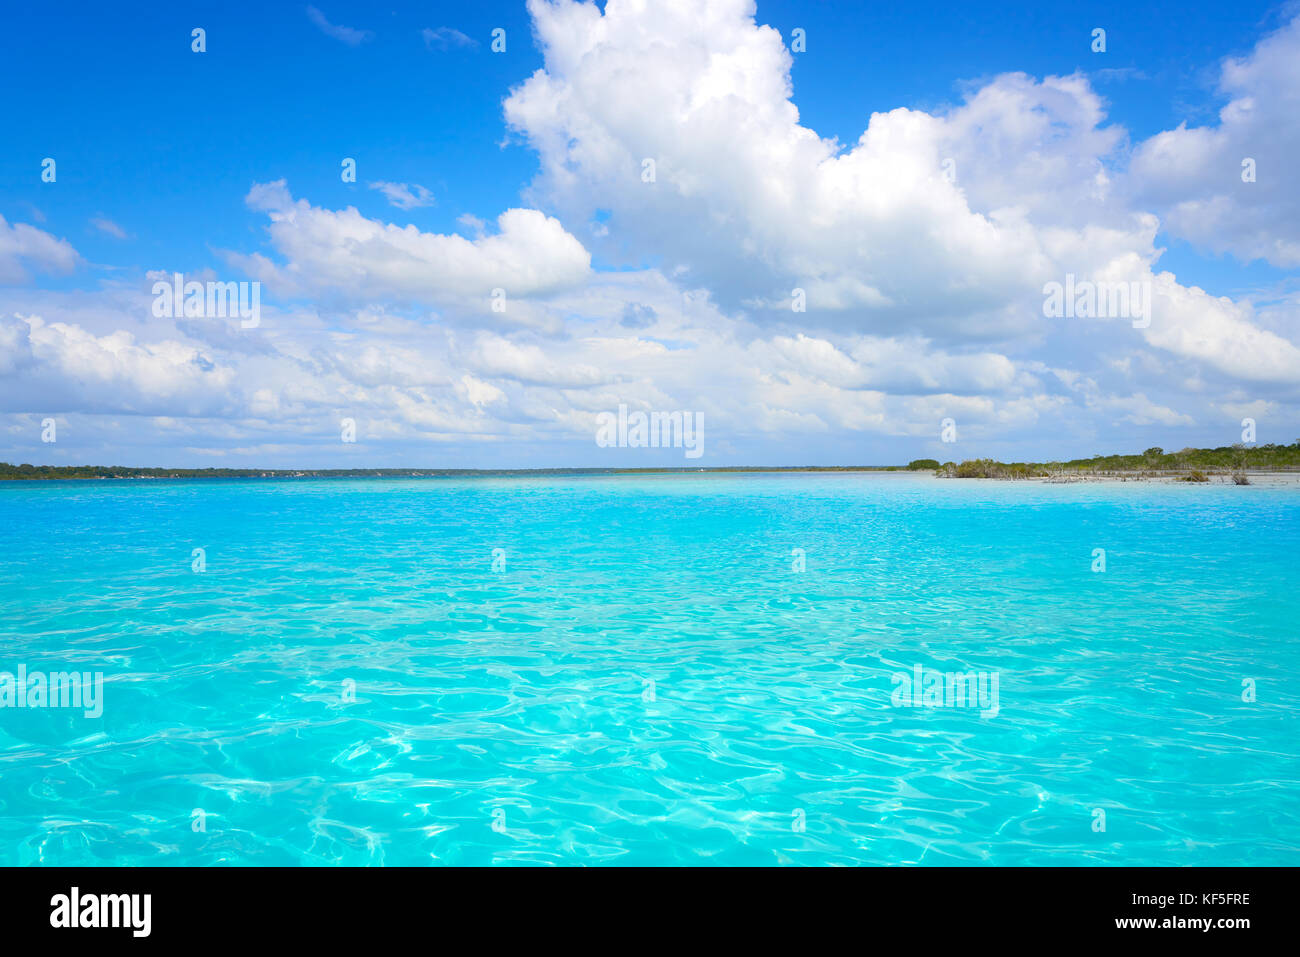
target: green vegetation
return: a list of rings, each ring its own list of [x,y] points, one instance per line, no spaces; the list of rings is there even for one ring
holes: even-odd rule
[[[1099,456],[1059,463],[1045,463],[1045,467],[1053,471],[1065,470],[1094,471],[1183,471],[1187,470],[1220,471],[1243,469],[1258,471],[1281,471],[1300,468],[1300,440],[1291,445],[1268,444],[1255,446],[1236,445],[1211,449],[1185,449],[1168,454],[1156,446],[1139,455],[1125,455]]]
[[[935,459],[917,459],[904,466],[835,466],[624,468],[522,469],[518,470],[381,468],[377,469],[309,469],[305,470],[138,468],[118,466],[44,466],[0,464],[0,480],[83,479],[308,478],[461,477],[642,474],[800,472],[899,471],[933,469],[943,477],[1021,479],[1075,474],[1086,475],[1149,476],[1173,473],[1194,482],[1207,481],[1208,474],[1229,474],[1238,485],[1250,485],[1247,472],[1300,470],[1300,441],[1290,445],[1231,446],[1212,449],[1184,449],[1170,454],[1155,446],[1140,454],[1103,456],[1059,462],[1035,463],[1001,463],[988,458],[940,465]]]
[[[1141,454],[1103,456],[1059,462],[1033,463],[1003,463],[988,459],[969,460],[958,464],[949,462],[938,468],[937,473],[942,477],[1015,479],[1075,474],[1083,475],[1152,476],[1173,473],[1188,482],[1209,482],[1208,475],[1229,473],[1236,484],[1249,485],[1248,471],[1284,471],[1300,469],[1300,441],[1290,445],[1231,446],[1212,449],[1185,448],[1171,454],[1158,447],[1149,448]]]
[[[969,478],[1025,479],[1048,475],[1041,467],[1032,464],[1018,463],[1007,464],[997,462],[991,459],[980,459],[978,460],[967,460],[956,466],[945,466],[940,474],[946,477]]]

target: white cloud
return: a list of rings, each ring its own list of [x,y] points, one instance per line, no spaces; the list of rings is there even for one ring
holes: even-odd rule
[[[602,458],[593,444],[595,415],[624,403],[639,409],[691,409],[705,414],[714,461],[777,462],[883,462],[931,455],[946,459],[998,452],[1023,460],[1036,447],[1124,426],[1158,430],[1147,444],[1190,445],[1169,433],[1219,421],[1235,435],[1239,428],[1217,405],[1224,400],[1259,409],[1259,388],[1188,393],[1179,386],[1188,366],[1174,359],[1163,373],[1139,355],[1117,372],[1102,358],[1074,357],[1087,376],[986,350],[958,352],[917,337],[772,332],[729,315],[653,271],[605,274],[539,305],[544,312],[576,317],[554,334],[522,329],[466,330],[463,324],[369,308],[349,310],[329,320],[312,309],[270,310],[256,330],[241,330],[236,320],[139,320],[149,284],[90,301],[78,293],[23,293],[41,302],[46,319],[27,314],[0,325],[0,412],[46,415],[170,416],[174,425],[129,424],[128,432],[158,435],[167,448],[227,449],[231,461],[336,463],[338,419],[356,418],[367,464],[426,461],[418,451],[424,441],[456,446],[457,464],[631,464]],[[1296,417],[1294,398],[1272,397],[1266,426],[1275,434]],[[621,318],[629,301],[654,311],[653,326],[629,330]],[[938,444],[940,421],[956,417],[964,446]]]
[[[1300,384],[1300,350],[1292,342],[1253,324],[1251,306],[1222,297],[1212,297],[1199,288],[1179,286],[1170,273],[1164,272],[1155,277],[1156,304],[1152,324],[1143,332],[1148,341],[1175,354],[1197,360],[1234,378],[1248,382]]]
[[[8,224],[0,214],[0,283],[13,284],[26,282],[30,278],[29,269],[47,273],[65,274],[75,270],[82,258],[66,240],[58,239],[46,232],[24,223]]]
[[[325,34],[348,45],[355,46],[359,45],[374,36],[368,31],[332,24],[319,9],[314,6],[308,6],[306,10],[308,18]]]
[[[385,195],[391,205],[401,209],[408,209],[435,205],[432,193],[425,187],[417,184],[397,183],[381,181],[369,183],[369,188],[379,190]]]
[[[464,395],[474,406],[481,407],[505,401],[506,395],[502,390],[489,383],[466,374],[460,380]]]
[[[791,58],[778,31],[752,22],[752,4],[737,1],[649,8],[635,3],[610,4],[603,15],[592,5],[530,3],[547,65],[509,95],[505,117],[538,150],[543,165],[534,193],[561,210],[571,225],[590,219],[597,209],[610,210],[608,250],[627,244],[643,254],[659,255],[732,303],[764,304],[788,316],[792,288],[806,290],[809,322],[851,324],[859,328],[974,326],[973,319],[1034,288],[1035,278],[1051,268],[1021,210],[974,211],[941,170],[953,134],[944,119],[909,109],[875,114],[856,146],[846,151],[799,123],[789,76]],[[655,182],[643,182],[644,161],[654,160]]]
[[[420,32],[427,47],[431,49],[436,48],[446,50],[455,47],[462,47],[475,48],[479,45],[477,41],[458,30],[446,26],[435,29],[425,28]]]
[[[9,408],[30,406],[33,395],[39,395],[39,404],[55,411],[86,410],[160,414],[207,415],[231,411],[234,405],[226,395],[235,375],[231,369],[218,366],[194,346],[174,339],[147,344],[138,343],[131,333],[121,330],[99,337],[79,326],[22,315],[0,323],[0,368],[7,373],[0,390],[0,403]]]
[[[1300,16],[1265,38],[1246,57],[1223,62],[1218,90],[1228,99],[1214,126],[1180,127],[1156,135],[1138,146],[1132,161],[1133,188],[1140,198],[1152,203],[1164,213],[1167,230],[1215,253],[1229,252],[1244,261],[1262,259],[1284,269],[1300,266],[1300,179],[1295,175],[1300,143],[1300,23]],[[1253,161],[1255,182],[1243,182],[1243,161]]]
[[[530,344],[517,344],[499,335],[482,334],[467,357],[468,365],[482,374],[515,380],[521,383],[571,387],[584,387],[607,381],[608,375],[601,372],[595,365],[562,363],[538,346]]]
[[[614,259],[621,247],[664,258],[667,268],[772,322],[891,336],[923,335],[955,345],[965,341],[1049,340],[1059,332],[1041,317],[1043,284],[1066,278],[1152,283],[1160,294],[1145,341],[1235,378],[1294,382],[1292,342],[1253,326],[1249,308],[1229,307],[1156,271],[1158,217],[1128,203],[1114,180],[1128,140],[1122,129],[1106,126],[1104,104],[1083,77],[998,76],[972,92],[961,105],[940,116],[905,108],[874,114],[857,143],[847,149],[800,124],[790,81],[791,58],[777,30],[755,23],[753,4],[742,0],[663,6],[611,1],[602,13],[595,5],[529,0],[546,66],[512,91],[505,104],[506,119],[540,154],[542,170],[532,189],[539,201],[556,206],[572,230],[604,209],[610,234],[595,248]],[[1252,57],[1228,71],[1235,85],[1254,86],[1257,75],[1290,78],[1270,40]],[[795,288],[806,293],[807,313],[790,312]],[[1139,335],[1112,323],[1104,333],[1114,339]],[[936,386],[959,367],[931,369]],[[654,160],[655,182],[643,181],[644,160]]]
[[[1160,424],[1166,426],[1185,426],[1194,424],[1194,419],[1190,416],[1153,402],[1144,393],[1138,393],[1128,396],[1114,396],[1098,402],[1098,406],[1125,413],[1120,420],[1140,425]]]
[[[1282,263],[1296,220],[1271,219],[1233,192],[1226,217],[1257,218],[1258,235],[1186,205],[1213,201],[1217,163],[1250,137],[1285,146],[1296,124],[1281,108],[1294,94],[1265,83],[1291,74],[1269,44],[1225,70],[1225,87],[1268,107],[1272,131],[1237,107],[1210,130],[1177,130],[1142,145],[1127,172],[1131,145],[1085,77],[993,76],[945,111],[901,109],[873,114],[858,140],[843,147],[801,124],[781,36],[754,22],[752,3],[652,4],[612,0],[605,6],[532,3],[546,65],[508,96],[505,118],[538,152],[542,168],[526,199],[538,207],[505,210],[492,224],[463,213],[463,235],[432,233],[293,198],[284,181],[254,185],[246,205],[267,217],[267,249],[226,257],[268,285],[260,328],[204,319],[146,321],[148,281],[88,291],[5,290],[20,317],[0,322],[0,412],[105,416],[104,435],[143,415],[168,445],[203,455],[323,464],[330,456],[364,455],[364,464],[429,463],[423,442],[438,442],[452,465],[637,464],[603,457],[592,440],[596,414],[619,407],[700,410],[708,423],[710,462],[875,462],[990,455],[1019,460],[1117,448],[1192,444],[1190,433],[1232,443],[1244,413],[1258,413],[1261,435],[1294,437],[1300,417],[1300,352],[1290,338],[1300,306],[1296,296],[1214,296],[1160,268],[1160,213],[1190,237],[1218,222],[1225,246],[1245,256],[1254,242]],[[1104,281],[1148,281],[1153,293],[1152,323],[1044,320],[1041,286],[1069,274]],[[0,223],[0,279],[25,279],[27,270],[68,271],[79,261],[72,247],[35,228]],[[433,203],[418,184],[373,182],[399,210]],[[355,417],[364,448],[339,451],[337,419]],[[597,272],[581,235],[607,260],[636,268]],[[958,447],[937,441],[945,417],[959,422]],[[808,313],[790,311],[793,287],[807,291]],[[505,315],[488,308],[496,288],[509,299]],[[655,183],[642,181],[645,158],[655,159]],[[1090,451],[1072,444],[1101,436]]]
[[[279,265],[261,255],[227,257],[253,275],[292,295],[334,294],[350,300],[382,301],[388,299],[434,304],[455,300],[473,300],[483,311],[489,309],[494,289],[505,290],[508,316],[512,298],[542,295],[586,281],[590,271],[590,254],[554,219],[534,209],[508,209],[497,218],[498,233],[472,240],[460,236],[422,232],[413,226],[400,227],[365,218],[354,207],[333,211],[311,206],[306,200],[293,200],[283,180],[254,186],[246,198],[249,206],[270,216],[270,244],[287,260]]]
[[[101,216],[97,217],[91,219],[91,225],[101,232],[118,239],[124,239],[128,238],[125,230],[113,221]]]
[[[485,221],[478,217],[468,213],[465,213],[457,218],[458,224],[474,233],[476,237],[482,237],[486,231],[487,225]]]

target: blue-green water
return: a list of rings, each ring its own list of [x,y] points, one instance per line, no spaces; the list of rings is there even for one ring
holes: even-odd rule
[[[0,487],[0,670],[103,672],[103,716],[65,709],[0,708],[0,864],[1293,864],[1300,861],[1300,693],[1300,488],[1128,484],[1068,485],[942,480],[908,475],[791,475],[479,480],[335,480],[3,483]],[[893,676],[917,667],[998,676],[998,714],[967,707],[892,707]]]

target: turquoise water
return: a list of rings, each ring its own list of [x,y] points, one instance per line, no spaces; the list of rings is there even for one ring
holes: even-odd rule
[[[941,481],[924,476],[842,474],[443,480],[334,480],[0,483],[0,670],[103,672],[103,716],[64,709],[0,709],[0,864],[1294,864],[1299,862],[1300,488]],[[917,667],[998,675],[998,714],[967,707],[892,707],[893,676]],[[205,549],[205,571],[193,571],[193,548]],[[1243,701],[1243,679],[1253,679],[1258,700]],[[1106,571],[1092,571],[1096,548],[1105,549]]]

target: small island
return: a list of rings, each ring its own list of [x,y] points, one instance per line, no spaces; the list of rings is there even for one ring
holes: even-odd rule
[[[1140,454],[1099,456],[1060,462],[1027,462],[1005,463],[988,458],[945,463],[935,468],[935,475],[946,478],[986,478],[1020,480],[1037,479],[1049,481],[1134,480],[1167,480],[1204,484],[1216,479],[1240,485],[1250,485],[1249,473],[1280,473],[1300,470],[1300,441],[1290,445],[1237,445],[1206,449],[1185,448],[1176,452],[1166,452],[1160,447],[1149,448]],[[919,460],[912,465],[928,468],[933,460]]]

